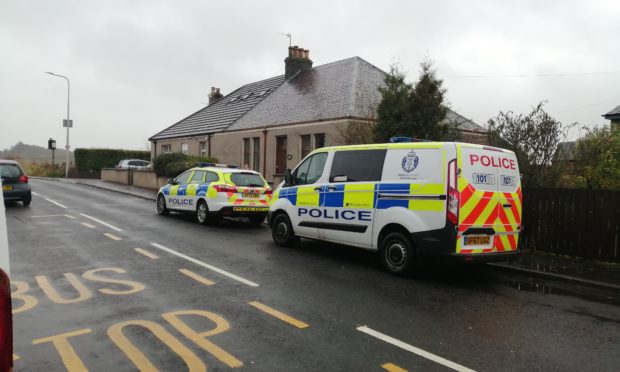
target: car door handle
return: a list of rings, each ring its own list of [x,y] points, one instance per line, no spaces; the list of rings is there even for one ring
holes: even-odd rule
[[[512,206],[513,205],[509,203],[507,204],[503,204],[503,207],[506,208],[511,208]]]

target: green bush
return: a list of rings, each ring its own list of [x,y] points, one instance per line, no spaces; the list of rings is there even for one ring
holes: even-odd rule
[[[167,177],[175,177],[187,169],[197,166],[198,163],[205,162],[216,163],[218,159],[214,158],[195,156],[191,156],[180,153],[169,153],[165,154],[162,154],[155,158],[153,164],[153,168],[158,176]]]
[[[103,168],[112,168],[116,166],[120,160],[127,159],[135,159],[150,160],[151,155],[149,151],[126,150],[118,149],[87,149],[77,148],[74,153],[76,166],[78,172],[99,172]]]

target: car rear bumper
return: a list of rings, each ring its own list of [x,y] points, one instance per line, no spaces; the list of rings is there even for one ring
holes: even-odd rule
[[[31,189],[29,185],[21,185],[17,186],[12,186],[15,188],[12,190],[7,190],[3,191],[3,197],[5,201],[27,201],[31,200]]]
[[[269,207],[247,206],[228,206],[220,209],[219,211],[211,212],[211,214],[222,216],[231,217],[247,217],[259,215],[267,215],[269,211]]]

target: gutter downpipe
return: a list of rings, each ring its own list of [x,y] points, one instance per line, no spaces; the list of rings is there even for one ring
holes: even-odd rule
[[[266,176],[266,169],[267,157],[266,159],[267,151],[267,134],[268,132],[266,127],[264,127],[263,132],[263,175]]]

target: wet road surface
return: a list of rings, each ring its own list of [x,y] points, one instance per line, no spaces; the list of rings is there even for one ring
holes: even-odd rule
[[[432,267],[411,278],[396,278],[383,272],[372,252],[306,240],[289,250],[273,245],[268,227],[254,228],[240,221],[225,221],[215,226],[199,226],[190,215],[157,216],[154,202],[82,186],[33,179],[33,202],[28,209],[18,204],[7,206],[7,215],[13,288],[16,370],[102,370],[129,371],[153,368],[163,371],[243,369],[265,371],[315,370],[504,371],[613,371],[620,365],[620,308],[614,294],[595,293],[593,297],[527,288],[528,280],[481,267]]]

